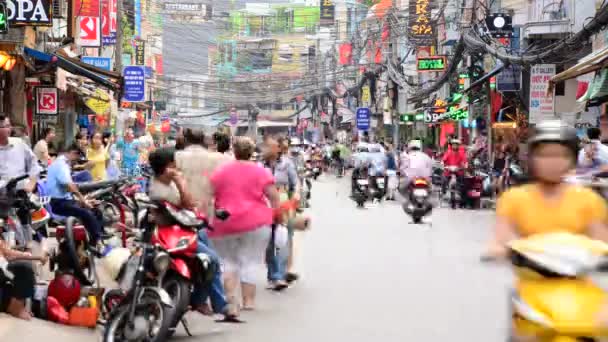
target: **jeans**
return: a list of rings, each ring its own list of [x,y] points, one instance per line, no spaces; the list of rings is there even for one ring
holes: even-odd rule
[[[289,256],[289,246],[284,247],[286,248],[279,249],[275,247],[274,238],[274,227],[273,229],[273,233],[270,240],[266,250],[267,278],[268,281],[278,281],[285,280],[286,276],[288,260]],[[289,244],[292,238],[290,234],[289,240],[290,238]]]
[[[103,231],[103,226],[102,222],[95,214],[92,210],[80,207],[75,200],[61,199],[53,198],[50,202],[53,213],[62,216],[67,217],[71,216],[75,217],[81,221],[90,236],[91,242],[92,245],[96,245],[100,239]]]
[[[198,242],[197,253],[202,253],[207,254],[216,265],[216,271],[211,284],[207,286],[195,285],[192,295],[191,305],[195,308],[205,303],[209,297],[214,313],[223,313],[228,303],[225,297],[220,267],[219,268],[220,262],[219,257],[213,248],[211,247],[206,231],[200,230],[198,234]]]
[[[78,171],[72,174],[72,178],[73,182],[78,183],[92,182],[93,180],[92,174],[87,170],[83,170],[85,171]]]

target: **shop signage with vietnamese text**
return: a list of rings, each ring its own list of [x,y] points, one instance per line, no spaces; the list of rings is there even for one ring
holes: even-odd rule
[[[548,88],[550,79],[556,74],[556,66],[553,64],[538,64],[531,67],[530,78],[530,91],[529,122],[534,123],[541,121],[545,118],[549,118],[554,116],[554,98],[552,93],[548,95]]]

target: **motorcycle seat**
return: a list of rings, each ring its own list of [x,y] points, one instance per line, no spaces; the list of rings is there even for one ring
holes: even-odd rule
[[[78,186],[79,191],[83,193],[87,193],[102,189],[108,188],[118,184],[120,183],[120,181],[114,180],[109,180],[105,181],[98,181],[82,183],[79,183]]]

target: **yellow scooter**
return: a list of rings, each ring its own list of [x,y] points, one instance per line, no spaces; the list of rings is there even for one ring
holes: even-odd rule
[[[508,342],[608,342],[608,244],[579,235],[562,233],[534,236],[512,242],[509,246],[509,258],[517,277],[516,286],[510,297],[511,319],[511,329]]]

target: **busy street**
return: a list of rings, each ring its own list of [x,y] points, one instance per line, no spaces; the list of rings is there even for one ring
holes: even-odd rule
[[[497,341],[505,335],[507,320],[506,301],[510,276],[506,266],[481,264],[478,260],[491,231],[493,213],[488,211],[452,210],[446,207],[435,211],[430,220],[432,225],[414,226],[397,203],[386,202],[370,209],[357,209],[353,201],[347,198],[348,182],[327,174],[316,183],[310,213],[315,220],[312,229],[297,238],[301,243],[301,281],[284,292],[263,291],[259,295],[259,311],[243,314],[247,323],[234,326],[221,325],[194,313],[188,314],[194,337],[187,338],[182,330],[178,341],[237,341],[245,339],[255,342],[288,337],[291,342],[342,339],[364,342],[381,335],[387,341],[417,340],[422,341]],[[35,329],[16,321],[8,325],[0,317],[0,338],[5,341],[60,339],[66,342],[98,341],[98,333],[67,327],[58,330],[52,325],[36,322]],[[263,286],[265,280],[261,276],[257,283]]]
[[[608,342],[608,0],[0,0],[0,342],[270,342],[375,342]]]

